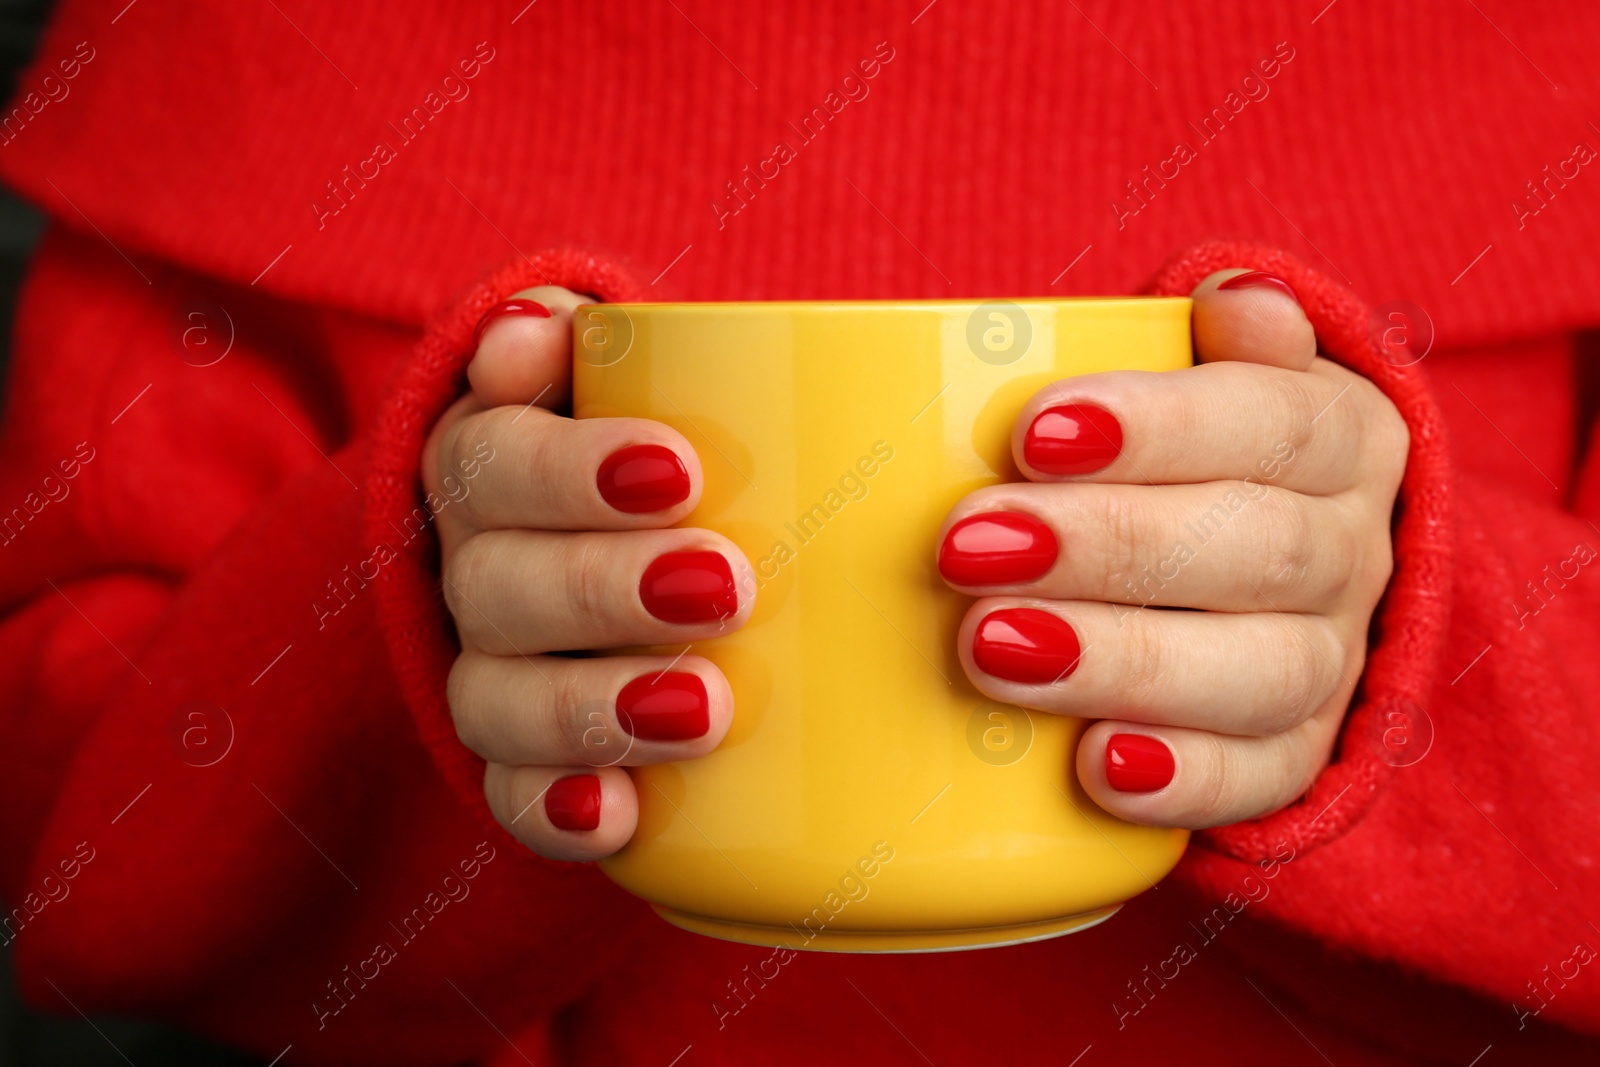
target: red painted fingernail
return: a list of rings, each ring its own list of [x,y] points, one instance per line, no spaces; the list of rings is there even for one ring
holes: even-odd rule
[[[639,595],[647,611],[658,619],[676,623],[701,623],[727,618],[738,611],[738,595],[729,563],[720,553],[711,551],[684,551],[664,554],[653,561],[646,569],[640,583]]]
[[[548,787],[544,800],[546,815],[551,824],[559,829],[571,831],[592,831],[599,826],[602,801],[602,793],[600,779],[594,774],[580,774],[559,779]]]
[[[1175,773],[1175,762],[1171,750],[1159,739],[1143,734],[1116,734],[1111,737],[1107,745],[1105,770],[1108,783],[1119,792],[1146,793],[1160,790],[1170,783]]]
[[[698,675],[688,672],[658,672],[638,677],[623,687],[616,699],[617,716],[622,728],[635,738],[653,741],[684,741],[702,737],[709,729],[709,702],[704,682]]]
[[[597,487],[602,497],[614,508],[625,513],[636,514],[658,511],[680,503],[690,495],[691,483],[685,465],[671,449],[655,444],[644,444],[622,448],[612,453],[601,463],[597,475]]]
[[[1083,404],[1068,404],[1052,407],[1039,414],[1026,431],[1023,448],[1024,458],[1028,465],[1038,472],[1051,475],[1073,475],[1095,472],[1109,465],[1120,453],[1123,441],[1122,428],[1114,415],[1100,407]]]
[[[992,676],[1025,684],[1051,684],[1072,673],[1079,661],[1080,645],[1074,629],[1057,615],[1037,609],[1018,608],[997,610],[984,617],[976,629],[972,646],[973,658],[979,669]]]
[[[1298,296],[1292,286],[1284,279],[1276,275],[1262,271],[1251,271],[1231,277],[1217,285],[1218,290],[1231,290],[1253,288],[1270,288],[1278,290],[1300,304]]]
[[[490,308],[482,316],[475,327],[474,344],[480,344],[485,333],[492,324],[502,318],[509,316],[524,316],[540,318],[550,318],[552,313],[543,305],[530,299],[518,298],[505,301]]]
[[[947,534],[939,552],[938,567],[944,577],[955,584],[971,586],[998,585],[1030,581],[1048,573],[1058,557],[1058,544],[1050,528],[1032,516],[1014,512],[994,512],[971,516],[956,523]]]

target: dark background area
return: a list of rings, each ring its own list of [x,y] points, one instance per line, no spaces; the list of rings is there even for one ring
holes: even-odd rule
[[[158,1024],[132,1019],[79,1016],[64,1000],[54,1009],[66,1015],[37,1013],[25,1006],[17,995],[10,947],[0,947],[0,1067],[68,1066],[73,1067],[160,1067],[174,1065],[217,1065],[221,1067],[253,1067],[260,1062]],[[0,383],[6,380],[17,294],[32,250],[45,225],[41,214],[0,186]],[[9,101],[20,71],[31,58],[53,2],[49,0],[0,0],[0,89]],[[16,902],[4,901],[7,910]],[[0,384],[0,403],[5,396]]]
[[[0,185],[0,382],[6,380],[3,373],[8,365],[16,295],[28,257],[43,228],[43,219],[37,211],[12,196],[9,190]],[[8,102],[22,69],[32,57],[42,27],[54,0],[0,0],[0,90]]]

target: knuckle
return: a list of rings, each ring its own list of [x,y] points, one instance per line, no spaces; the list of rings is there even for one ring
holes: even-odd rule
[[[492,565],[489,558],[493,553],[492,546],[482,534],[468,538],[459,545],[445,562],[442,570],[443,592],[446,606],[459,627],[471,632],[476,630],[479,614],[474,605],[478,602],[478,590],[483,581],[483,572]]]
[[[491,761],[485,765],[483,780],[483,792],[490,811],[498,824],[509,829],[507,812],[510,807],[511,782],[508,768]]]
[[[1362,469],[1372,472],[1374,476],[1367,484],[1377,487],[1390,498],[1397,490],[1406,466],[1411,442],[1410,430],[1395,404],[1379,386],[1365,377],[1346,371],[1347,385],[1354,399],[1348,410],[1340,413],[1338,424],[1342,439],[1357,441]]]
[[[568,609],[579,632],[595,632],[606,628],[615,613],[609,594],[611,587],[609,577],[616,565],[607,556],[602,538],[598,536],[580,536],[571,543],[564,574],[564,585]]]
[[[420,479],[425,494],[436,495],[440,485],[440,471],[448,465],[447,453],[455,430],[453,426],[435,430],[434,435],[425,445],[420,466]]]
[[[482,719],[479,713],[481,672],[475,657],[469,653],[463,653],[456,658],[447,678],[446,694],[458,740],[466,747],[481,754],[483,740]]]
[[[425,442],[420,465],[421,480],[425,492],[430,495],[437,495],[441,488],[442,472],[452,469],[454,451],[464,423],[474,417],[470,412],[472,402],[470,398],[464,398],[446,412],[434,426]]]
[[[552,745],[551,749],[574,761],[579,761],[594,746],[589,743],[591,729],[605,726],[604,722],[592,721],[596,705],[587,699],[587,693],[581,677],[582,671],[568,670],[562,672],[553,682],[555,688],[546,725]]]
[[[1361,394],[1368,432],[1364,436],[1369,447],[1377,457],[1388,461],[1398,467],[1403,467],[1405,457],[1409,449],[1410,437],[1409,428],[1394,403],[1384,391],[1368,379],[1359,377],[1355,387]]]
[[[1386,528],[1372,542],[1364,547],[1360,554],[1357,574],[1375,601],[1387,587],[1394,573],[1395,565],[1392,541]]]
[[[1257,785],[1251,799],[1251,814],[1258,816],[1277,811],[1303,794],[1315,778],[1316,768],[1303,738],[1292,733],[1275,740],[1279,743],[1268,744],[1252,755],[1253,772]]]
[[[480,491],[473,491],[471,482],[499,453],[495,438],[493,412],[486,412],[470,416],[460,421],[447,437],[448,453],[441,456],[440,478],[431,493],[438,499],[437,508],[441,509],[447,505],[460,508],[465,521],[481,527],[491,525],[489,512],[484,508],[489,502]]]
[[[582,504],[567,495],[575,490],[568,478],[561,477],[560,472],[570,472],[584,466],[586,461],[570,421],[550,418],[529,418],[517,430],[517,445],[524,455],[518,461],[521,476],[516,479],[516,490],[523,499],[525,509],[531,513],[549,516],[566,515]]]
[[[1305,593],[1315,573],[1317,562],[1323,558],[1328,548],[1318,544],[1318,530],[1303,498],[1296,494],[1274,491],[1263,496],[1260,518],[1254,525],[1255,543],[1249,546],[1261,563],[1268,596],[1287,596]]]
[[[1360,605],[1369,610],[1375,604],[1393,576],[1395,566],[1392,540],[1386,522],[1371,523],[1371,531],[1365,536],[1358,535],[1355,530],[1348,530],[1346,536],[1347,548],[1342,558],[1348,561],[1347,571],[1349,591]]]
[[[1291,758],[1286,761],[1286,781],[1282,794],[1281,805],[1307,793],[1330,761],[1341,723],[1335,719],[1326,722],[1314,719],[1300,727],[1299,743],[1291,749]]]
[[[1199,746],[1197,757],[1199,781],[1192,785],[1192,820],[1198,824],[1213,825],[1226,821],[1238,789],[1238,775],[1236,765],[1222,739],[1210,733],[1198,734]]]
[[[1161,691],[1166,688],[1167,657],[1161,635],[1166,629],[1159,618],[1152,620],[1149,612],[1139,612],[1132,626],[1125,627],[1122,651],[1123,665],[1117,684],[1123,702],[1129,707],[1144,707],[1159,706]]]
[[[1326,402],[1322,401],[1313,386],[1315,380],[1301,371],[1277,371],[1261,376],[1267,405],[1270,411],[1269,425],[1275,427],[1275,440],[1287,444],[1291,455],[1298,454],[1308,446],[1319,427],[1319,418]]]
[[[472,696],[472,680],[470,676],[473,669],[470,654],[462,653],[456,657],[447,678],[446,689],[447,703],[460,731],[465,709],[469,706]]]
[[[1398,492],[1408,463],[1411,440],[1410,429],[1390,402],[1384,397],[1384,403],[1391,417],[1381,420],[1383,428],[1372,435],[1373,439],[1371,446],[1380,477],[1386,503],[1391,503]]]
[[[1376,519],[1365,505],[1358,505],[1352,510],[1339,509],[1337,522],[1329,540],[1328,559],[1334,561],[1330,568],[1343,586],[1338,603],[1368,612],[1375,606],[1393,575],[1395,566],[1392,541],[1386,516]]]
[[[1155,423],[1168,428],[1168,438],[1173,441],[1195,443],[1198,447],[1210,449],[1221,443],[1217,438],[1218,414],[1214,407],[1204,402],[1204,397],[1210,386],[1210,375],[1225,369],[1223,364],[1208,364],[1173,373],[1192,376],[1174,381],[1166,374],[1156,375],[1162,387],[1150,391],[1148,396],[1160,406],[1153,412]]]
[[[472,432],[475,425],[480,421],[478,416],[474,415],[458,419],[446,430],[439,448],[437,468],[435,472],[435,485],[429,488],[437,492],[443,488],[443,478],[446,472],[451,472],[457,469],[467,451],[466,439],[470,436],[482,436]]]
[[[1189,824],[1197,827],[1223,825],[1247,818],[1253,818],[1274,812],[1304,793],[1318,774],[1329,749],[1312,733],[1316,719],[1289,733],[1264,740],[1225,739],[1210,733],[1198,735],[1193,760],[1202,765],[1197,772],[1198,781],[1190,786]]]
[[[431,493],[443,496],[448,487],[447,483],[467,459],[469,453],[484,436],[481,415],[473,414],[457,419],[444,433],[440,442],[432,485],[427,487]]]
[[[1109,595],[1108,599],[1119,599],[1130,590],[1137,590],[1136,579],[1141,569],[1140,558],[1141,545],[1139,508],[1135,497],[1114,487],[1106,487],[1100,492],[1099,517],[1102,556],[1100,570],[1110,589],[1118,592]]]
[[[1331,664],[1323,650],[1317,647],[1321,636],[1306,633],[1301,620],[1281,615],[1273,615],[1264,661],[1277,667],[1264,690],[1261,732],[1267,735],[1281,734],[1293,729],[1313,714],[1326,695]]]
[[[1384,444],[1383,455],[1389,460],[1389,469],[1397,481],[1403,475],[1409,456],[1411,441],[1410,428],[1388,396],[1383,396],[1382,401],[1385,414],[1384,422],[1388,439]]]

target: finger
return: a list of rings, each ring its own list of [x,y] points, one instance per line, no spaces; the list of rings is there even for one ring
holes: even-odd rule
[[[665,526],[683,519],[699,501],[703,477],[695,450],[679,432],[659,422],[634,418],[570,419],[543,411],[504,406],[455,418],[443,431],[437,453],[442,491],[448,492],[452,475],[459,483],[459,515],[476,529],[610,530]]]
[[[976,490],[953,508],[941,533],[938,567],[948,584],[975,594],[1003,592],[1056,599],[1228,611],[1323,611],[1332,609],[1348,591],[1360,548],[1352,505],[1337,499],[1310,497],[1259,484],[1220,482],[1194,485],[1150,486],[1005,483]]]
[[[1321,617],[1268,612],[1239,614],[1127,609],[1105,604],[988,597],[972,605],[960,629],[957,647],[968,677],[979,690],[999,702],[1063,714],[1196,729],[1231,735],[1264,736],[1288,731],[1306,721],[1348,681],[1343,644]]]
[[[521,291],[486,312],[477,326],[477,350],[466,371],[473,392],[485,406],[534,405],[548,409],[556,409],[570,400],[571,310],[589,299],[558,286],[541,286]]]
[[[679,645],[728,633],[740,628],[749,616],[756,588],[753,569],[738,548],[717,533],[695,529],[605,533],[564,533],[522,530],[491,531],[474,536],[461,545],[445,565],[444,595],[465,646],[496,655],[531,655],[544,652],[644,645]]]
[[[635,766],[700,757],[715,748],[732,721],[732,694],[719,669],[699,656],[660,657],[626,656],[582,659],[556,656],[494,656],[469,650],[459,655],[449,676],[448,695],[459,740],[488,761],[514,765],[578,766]]]
[[[1316,355],[1316,341],[1313,329],[1289,283],[1275,274],[1238,268],[1216,272],[1204,279],[1193,291],[1192,329],[1197,362],[1236,361],[1303,371],[1309,368]]]
[[[1365,379],[1327,360],[1317,359],[1308,373],[1227,361],[1162,373],[1119,371],[1064,379],[1044,388],[1025,405],[1013,430],[1013,453],[1021,473],[1035,481],[1073,480],[1143,484],[1191,483],[1235,479],[1273,484],[1309,493],[1334,494],[1362,482],[1379,453],[1397,446],[1366,432],[1382,394]]]
[[[462,508],[451,506],[452,499],[462,499],[471,492],[473,479],[481,471],[482,463],[473,455],[463,467],[459,458],[444,459],[440,446],[443,439],[459,420],[482,410],[481,401],[469,392],[457,400],[435,424],[424,444],[420,469],[426,512],[419,508],[413,515],[413,520],[425,521],[423,514],[432,516],[440,545],[441,559],[448,560],[460,544],[477,532]]]
[[[578,862],[596,860],[612,854],[626,844],[637,826],[638,806],[634,784],[626,772],[616,767],[576,770],[563,767],[510,766],[490,762],[485,771],[485,794],[494,818],[525,846],[547,858]]]
[[[1338,723],[1338,716],[1317,716],[1288,732],[1264,737],[1230,737],[1204,731],[1103,721],[1090,726],[1079,741],[1076,764],[1080,782],[1095,802],[1110,813],[1131,822],[1148,825],[1202,829],[1257,818],[1278,810],[1304,793],[1328,760]]]

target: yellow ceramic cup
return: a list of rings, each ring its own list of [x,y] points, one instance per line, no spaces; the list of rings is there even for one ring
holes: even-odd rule
[[[738,545],[755,568],[754,613],[743,629],[694,646],[726,674],[736,701],[732,728],[715,753],[691,762],[632,768],[641,813],[633,841],[601,867],[678,927],[749,944],[851,951],[919,951],[1006,944],[1064,934],[1099,922],[1173,868],[1187,843],[1186,831],[1131,826],[1105,813],[1081,790],[1072,768],[1083,721],[989,702],[965,678],[954,644],[959,621],[972,600],[946,588],[935,568],[937,531],[951,506],[976,488],[1019,477],[1011,452],[1011,429],[1025,400],[1054,380],[1111,369],[1169,370],[1191,363],[1189,299],[593,305],[574,314],[576,417],[646,417],[674,426],[695,446],[705,475],[702,502],[683,524],[718,531]]]

